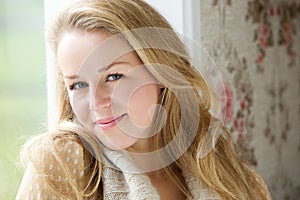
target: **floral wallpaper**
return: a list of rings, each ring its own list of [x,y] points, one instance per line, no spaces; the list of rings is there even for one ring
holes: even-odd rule
[[[254,40],[257,44],[258,53],[256,62],[258,71],[263,71],[262,63],[266,54],[268,47],[272,47],[275,45],[283,46],[286,48],[286,52],[289,57],[289,62],[288,66],[294,66],[296,54],[294,46],[294,38],[296,35],[296,20],[297,16],[300,11],[299,2],[297,5],[296,1],[282,1],[278,3],[273,3],[277,1],[259,0],[252,1],[248,1],[248,9],[245,20],[250,20],[258,26],[254,32]],[[276,31],[278,32],[278,36],[275,40],[272,28],[272,22],[274,19],[279,22],[279,26]]]
[[[300,1],[294,0],[248,0],[243,1],[233,0],[205,0],[200,3],[201,33],[201,43],[219,68],[225,80],[224,85],[227,98],[222,108],[226,113],[226,122],[231,131],[236,142],[242,151],[242,155],[255,167],[265,180],[274,200],[293,200],[300,199],[300,75]]]

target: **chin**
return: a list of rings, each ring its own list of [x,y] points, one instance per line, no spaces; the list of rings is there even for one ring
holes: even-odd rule
[[[108,141],[102,142],[106,147],[112,150],[118,151],[121,150],[126,150],[136,143],[136,138],[135,141],[127,141],[123,140],[121,144],[120,141],[112,142],[114,141]],[[122,140],[121,138],[120,140]]]

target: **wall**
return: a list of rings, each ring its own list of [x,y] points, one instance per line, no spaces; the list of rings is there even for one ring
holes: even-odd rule
[[[236,141],[241,148],[243,153],[263,176],[270,190],[274,200],[291,199],[300,199],[300,87],[300,1],[279,1],[251,0],[247,1],[221,0],[201,0],[200,11],[201,21],[199,33],[201,37],[201,45],[207,50],[222,72],[224,78],[228,81],[225,85],[229,101],[227,109],[227,124],[230,128]]]

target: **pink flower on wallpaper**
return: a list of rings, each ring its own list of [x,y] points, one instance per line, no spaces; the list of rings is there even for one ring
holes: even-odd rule
[[[220,94],[222,98],[221,97],[222,103],[222,111],[221,115],[222,119],[226,122],[228,122],[232,121],[233,115],[233,97],[234,99],[233,91],[229,83],[230,82],[224,81],[223,82],[218,84],[218,90],[221,91]]]
[[[289,57],[293,58],[294,57],[296,56],[295,50],[294,52],[293,49],[288,49],[288,53]]]
[[[239,122],[237,118],[235,118],[234,121],[234,127],[236,130],[239,126]]]
[[[244,111],[246,108],[246,101],[244,100],[243,99],[240,103],[241,110]]]
[[[257,60],[255,61],[259,64],[261,64],[263,60],[264,56],[263,54],[259,54]]]
[[[292,35],[290,31],[291,31],[289,25],[289,23],[288,22],[284,22],[282,26],[284,41],[284,45],[288,45],[292,40]]]
[[[269,12],[271,16],[280,15],[281,14],[281,10],[280,7],[275,7],[277,6],[273,7],[272,5],[270,5]]]
[[[239,141],[243,139],[243,134],[241,133],[238,134],[238,139]]]
[[[265,24],[263,27],[263,34],[264,36],[268,36],[269,34],[269,29],[268,25]]]
[[[266,38],[259,38],[259,44],[265,51],[267,48],[267,42]]]
[[[271,16],[273,16],[275,13],[273,6],[270,6],[269,11]]]
[[[281,8],[279,7],[277,7],[277,15],[281,15]]]
[[[242,131],[244,130],[244,120],[243,117],[240,121],[240,124],[239,125]]]
[[[234,130],[237,131],[238,135],[237,139],[239,140],[243,139],[244,130],[245,126],[244,128],[245,125],[244,118],[236,118],[233,120]]]

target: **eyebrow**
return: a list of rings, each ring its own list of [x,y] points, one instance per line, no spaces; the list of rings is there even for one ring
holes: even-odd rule
[[[116,61],[118,62],[114,62],[105,67],[100,68],[98,71],[100,73],[101,73],[108,70],[116,65],[121,64],[128,64],[128,62],[120,61]]]
[[[106,67],[103,67],[98,70],[99,73],[101,73],[108,70],[118,64],[128,64],[128,62],[120,61],[118,62],[114,62],[110,64]],[[77,75],[67,75],[63,77],[66,79],[73,79],[71,80],[75,79],[77,79],[80,77]]]
[[[69,79],[76,79],[80,77],[77,75],[71,75],[69,76],[64,76],[64,78]]]

